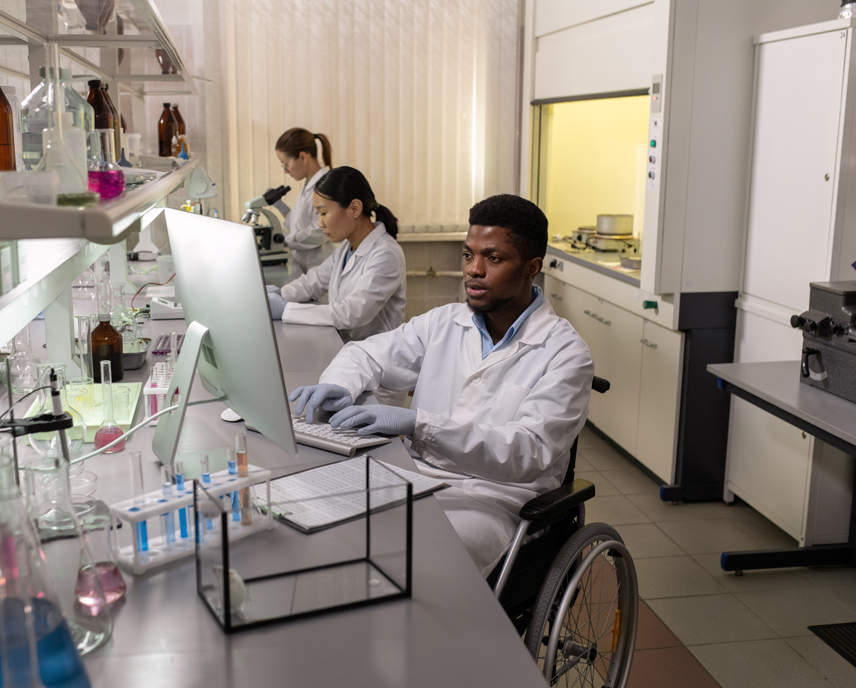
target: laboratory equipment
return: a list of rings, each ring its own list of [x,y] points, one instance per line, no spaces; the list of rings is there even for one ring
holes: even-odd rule
[[[171,511],[164,513],[161,517],[163,522],[162,525],[164,548],[167,552],[171,550],[176,546],[175,523],[175,513]],[[170,501],[173,496],[172,474],[169,466],[161,466],[161,478],[163,501]]]
[[[175,65],[172,61],[167,50],[159,48],[155,49],[155,51],[157,60],[162,70],[162,74],[177,74],[177,69]]]
[[[0,172],[0,202],[20,204],[35,203],[33,204],[56,205],[57,201],[57,187],[58,179],[53,172]]]
[[[167,395],[173,372],[168,363],[164,362],[159,362],[154,364],[151,368],[149,377],[143,387],[144,403],[144,410],[147,417],[155,416],[158,412],[170,405],[166,403]],[[157,418],[150,423],[155,426],[158,422]]]
[[[123,341],[122,336],[110,323],[111,316],[109,312],[101,312],[98,317],[99,324],[94,330],[91,335],[92,367],[94,382],[101,382],[101,362],[106,361],[111,363],[112,381],[119,382],[124,378],[123,359]]]
[[[290,191],[291,187],[281,186],[276,189],[272,189],[246,202],[246,212],[242,218],[242,222],[249,224],[253,227],[259,251],[263,265],[270,265],[285,264],[289,255],[286,251],[286,245],[281,223],[278,217],[270,208]],[[262,221],[260,216],[264,216],[266,221]]]
[[[101,87],[101,81],[97,79],[88,81],[89,90],[86,101],[93,109],[94,125],[94,129],[107,129],[114,131],[113,113],[107,101],[104,93]]]
[[[114,131],[98,128],[96,132],[99,138],[100,148],[100,156],[97,161],[90,163],[88,178],[89,190],[100,194],[102,200],[109,200],[118,196],[125,190],[125,175],[121,168],[116,164],[114,141]]]
[[[65,384],[66,364],[46,363],[38,365],[39,377],[39,387],[45,388],[39,392],[40,404],[32,415],[36,416],[51,413],[53,405],[51,393],[51,375],[56,377],[61,402],[63,410],[73,418],[73,427],[66,431],[68,442],[68,450],[71,456],[78,454],[82,449],[86,433],[86,424],[81,413],[70,405],[67,396],[67,390]],[[30,441],[35,451],[44,456],[57,457],[61,455],[60,439],[57,432],[50,431],[42,433],[34,433],[30,435]]]
[[[207,453],[201,453],[199,461],[200,461],[201,479],[203,486],[207,487],[211,487],[210,467],[209,457]],[[196,538],[196,542],[199,543],[204,541],[204,536],[203,531],[199,527],[199,522],[197,522]],[[213,528],[213,519],[205,519],[205,528],[210,532]]]
[[[101,449],[123,435],[123,431],[115,421],[113,405],[113,391],[111,373],[111,364],[109,360],[100,360],[101,377],[102,411],[103,420],[95,434],[95,449]],[[122,439],[116,444],[105,451],[105,453],[117,453],[125,448],[126,440]]]
[[[852,0],[842,0],[839,13],[839,19],[848,19],[853,18],[856,14],[856,3]]]
[[[150,338],[139,338],[123,342],[123,366],[125,371],[141,369],[145,363],[147,351],[151,342]]]
[[[124,122],[109,93],[109,84],[102,84],[102,91],[107,104],[111,111],[113,116],[113,122],[114,144],[113,148],[114,152],[120,150],[121,146],[121,133],[124,126]]]
[[[76,592],[79,603],[85,607],[90,607],[100,602],[98,595],[92,595],[95,578],[99,581],[107,604],[112,604],[122,598],[126,591],[126,585],[118,566],[115,552],[114,537],[114,529],[111,518],[106,515],[94,515],[81,520],[83,533],[94,563],[93,567],[80,567],[76,588]]]
[[[74,300],[93,302],[96,300],[96,276],[90,265],[72,282],[72,296]]]
[[[141,508],[145,507],[148,500],[145,492],[141,452],[135,451],[129,453],[132,493],[131,505],[128,512],[139,512]],[[134,524],[134,553],[145,553],[149,551],[147,520],[140,520]]]
[[[11,105],[2,90],[0,88],[0,170],[7,171],[14,171],[16,167],[15,135],[14,124],[14,112]]]
[[[183,465],[181,461],[176,461],[174,465],[174,472],[176,487],[177,497],[181,498],[185,496],[185,483],[184,478]],[[188,507],[183,507],[178,510],[179,518],[179,526],[180,536],[183,541],[190,538],[188,522]]]
[[[166,208],[163,213],[166,222],[188,328],[168,392],[181,389],[179,409],[160,418],[153,441],[153,450],[163,464],[171,464],[175,457],[176,444],[196,371],[204,388],[255,426],[268,438],[284,450],[265,459],[254,457],[257,462],[267,461],[266,468],[285,466],[296,453],[279,352],[270,318],[264,279],[252,229],[244,225]],[[231,280],[223,280],[211,268],[225,255],[229,255]],[[224,454],[220,462],[215,468],[226,469]],[[246,342],[252,342],[252,354],[248,355]]]
[[[64,126],[61,133],[52,129],[45,129],[42,136],[43,150],[43,155],[47,153],[47,146],[54,136],[62,136],[63,142],[70,157],[77,166],[81,174],[86,176],[88,163],[87,140],[85,130],[72,126],[73,118],[72,113],[64,112],[60,115]]]
[[[295,439],[297,443],[315,447],[346,456],[354,456],[356,450],[390,443],[390,438],[374,435],[359,436],[355,429],[347,429],[333,428],[327,423],[306,423],[303,419],[292,415],[292,425]],[[248,429],[254,430],[253,426],[247,425]]]
[[[92,353],[90,343],[91,320],[89,315],[75,316],[78,322],[78,331],[77,344],[79,376],[70,380],[68,393],[69,403],[82,414],[84,408],[88,409],[92,407],[93,403],[92,395],[94,380],[92,376]]]
[[[122,336],[123,340],[123,344],[136,340],[137,321],[136,316],[136,312],[126,304],[125,289],[125,282],[114,282],[110,284],[111,294],[111,300],[112,306],[110,311],[111,317],[111,324]]]
[[[158,124],[158,148],[160,157],[171,157],[174,153],[174,146],[177,139],[177,123],[175,118],[170,109],[170,103],[163,103],[163,109]]]
[[[237,473],[239,477],[247,477],[248,473],[248,458],[246,433],[242,432],[237,432],[235,438],[235,449],[236,453]],[[240,520],[242,525],[250,525],[252,522],[252,512],[250,500],[250,490],[246,488],[240,491],[239,499],[240,513]]]
[[[14,139],[15,161],[15,169],[18,171],[24,171],[22,154],[23,152],[21,124],[21,112],[16,87],[3,85],[0,89],[5,97],[12,110],[12,119]]]
[[[55,583],[51,577],[26,507],[16,483],[10,436],[0,436],[0,539],[3,543],[0,553],[0,577],[4,583],[0,588],[0,661],[3,685],[10,686],[89,688],[90,684],[68,625],[61,611]]]
[[[34,390],[38,384],[39,374],[38,367],[41,361],[33,352],[30,343],[30,333],[29,324],[16,335],[12,342],[12,352],[8,359],[9,363],[9,378],[13,392],[20,394],[28,393]]]
[[[179,110],[179,106],[176,104],[171,106],[172,113],[176,121],[177,129],[177,136],[187,136],[186,126],[182,116]]]
[[[230,494],[230,499],[232,515],[232,522],[241,522],[241,516],[240,497],[239,492],[235,491]],[[232,448],[227,448],[227,463],[229,475],[238,475],[236,450]],[[237,435],[236,442],[237,444]]]

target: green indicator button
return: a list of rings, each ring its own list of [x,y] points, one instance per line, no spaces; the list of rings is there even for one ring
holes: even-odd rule
[[[658,302],[654,300],[643,300],[643,304],[642,305],[643,309],[658,309]]]
[[[652,139],[650,142],[650,147],[652,148],[656,148],[657,143],[655,139]]]

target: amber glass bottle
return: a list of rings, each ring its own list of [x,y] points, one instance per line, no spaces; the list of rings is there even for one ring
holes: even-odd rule
[[[16,170],[14,135],[13,112],[10,104],[0,88],[0,171],[12,171]]]
[[[173,151],[174,141],[177,140],[177,122],[170,109],[170,103],[163,103],[164,108],[158,123],[158,131],[159,153],[159,157],[168,157],[173,155]]]
[[[95,129],[114,129],[112,109],[110,108],[104,95],[100,80],[92,80],[88,82],[89,90],[86,100],[93,108],[95,112]]]
[[[181,114],[178,109],[179,105],[173,105],[171,109],[172,109],[172,113],[176,120],[177,126],[177,135],[182,136],[186,136],[186,128],[185,123]]]
[[[99,324],[93,331],[91,337],[93,359],[92,366],[94,382],[100,383],[100,361],[105,360],[110,360],[114,382],[122,380],[124,374],[123,369],[123,342],[122,335],[110,324],[110,313],[101,313],[99,317]]]
[[[109,85],[106,84],[102,86],[102,91],[106,101],[113,115],[114,143],[114,149],[117,153],[117,156],[121,154],[121,122],[119,113],[110,96],[108,88]]]

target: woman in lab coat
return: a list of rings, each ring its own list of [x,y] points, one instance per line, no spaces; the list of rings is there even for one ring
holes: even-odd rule
[[[285,132],[278,140],[275,147],[275,152],[285,172],[297,181],[306,180],[294,208],[289,210],[284,204],[276,206],[281,210],[285,210],[284,229],[288,231],[284,241],[289,247],[294,261],[304,273],[321,264],[332,253],[332,247],[318,224],[318,214],[313,205],[312,197],[316,183],[332,167],[330,142],[324,134],[314,134],[302,128],[292,128]],[[318,161],[316,141],[320,143],[324,166]]]
[[[341,244],[323,263],[282,288],[267,286],[272,316],[281,318],[286,323],[335,326],[345,341],[362,340],[370,336],[397,328],[403,321],[406,299],[406,273],[404,253],[395,238],[398,231],[397,220],[389,209],[377,203],[370,185],[362,173],[352,167],[339,167],[324,175],[315,186],[314,205],[319,215],[319,225],[330,241]],[[374,394],[382,403],[401,405],[407,393],[399,392],[392,394],[380,389]],[[306,303],[317,300],[328,293],[328,304]]]

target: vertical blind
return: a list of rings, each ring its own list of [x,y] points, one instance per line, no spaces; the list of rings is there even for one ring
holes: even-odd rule
[[[283,182],[283,173],[272,151],[277,137],[294,125],[326,134],[332,142],[334,165],[348,164],[361,170],[370,181],[378,199],[398,216],[403,226],[417,232],[465,224],[470,205],[492,193],[515,192],[520,55],[517,0],[205,0],[203,15],[205,89],[206,162],[211,176],[220,182],[220,201],[229,219],[238,219],[245,201]]]

